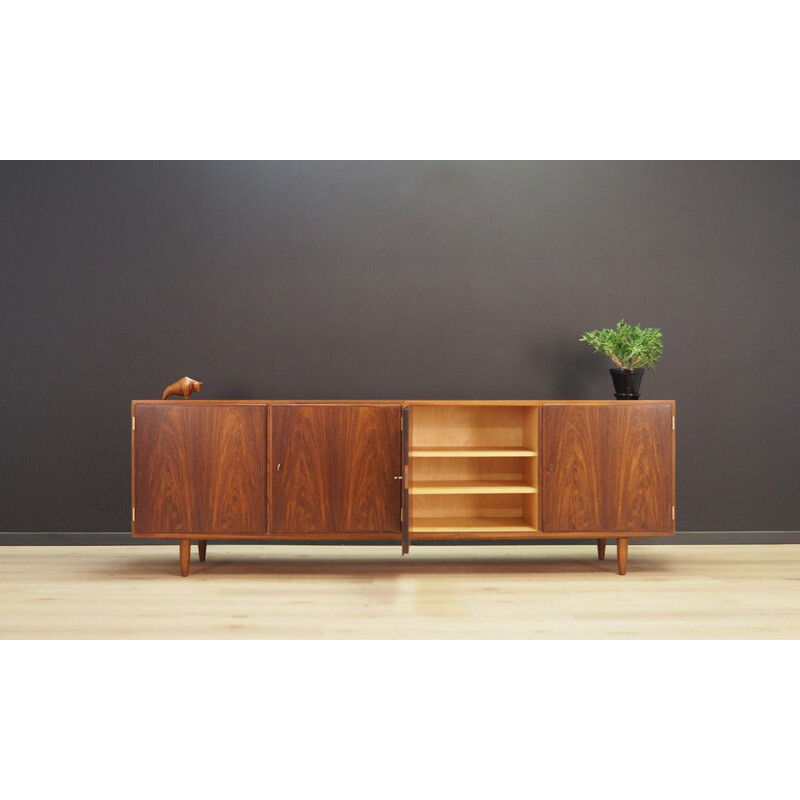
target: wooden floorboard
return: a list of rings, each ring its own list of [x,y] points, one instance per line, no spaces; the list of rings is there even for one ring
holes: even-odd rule
[[[209,543],[207,560],[200,563],[193,545],[190,577],[180,578],[177,547],[0,547],[0,639],[721,639],[800,639],[800,545],[665,546],[631,544],[627,576],[616,575],[615,549],[610,542],[605,562],[597,561],[595,546],[418,547],[402,558],[397,547],[338,547],[228,545]]]

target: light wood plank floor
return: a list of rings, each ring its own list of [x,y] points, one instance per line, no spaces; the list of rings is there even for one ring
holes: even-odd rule
[[[200,563],[194,546],[189,578],[179,577],[178,546],[67,547],[0,547],[0,639],[315,639],[338,638],[373,639],[800,639],[800,545],[726,546],[631,545],[627,576],[616,575],[615,548],[609,545],[606,561],[598,562],[594,546],[418,547],[402,558],[397,547],[238,546],[209,543],[207,561]]]

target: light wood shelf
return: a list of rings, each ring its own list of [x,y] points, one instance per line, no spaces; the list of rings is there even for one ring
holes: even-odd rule
[[[518,447],[426,447],[412,449],[409,455],[413,457],[436,458],[467,457],[535,457],[538,452],[526,448]]]
[[[522,482],[492,481],[418,481],[413,483],[409,491],[413,494],[427,494],[431,495],[450,494],[531,494],[536,492],[536,488]]]
[[[456,406],[414,407],[411,414],[409,487],[410,535],[430,540],[438,538],[523,538],[537,533],[538,509],[538,408],[525,406],[498,407],[485,405],[466,408]]]
[[[486,517],[438,517],[414,519],[410,528],[410,532],[456,533],[466,531],[473,533],[483,532],[490,533],[511,533],[536,532],[536,528],[532,526],[523,518],[515,517],[496,518]]]

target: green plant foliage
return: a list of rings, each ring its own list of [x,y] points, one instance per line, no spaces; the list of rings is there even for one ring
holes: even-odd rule
[[[661,357],[663,351],[662,332],[655,328],[643,328],[638,324],[633,326],[620,319],[615,329],[605,329],[586,332],[578,341],[585,342],[597,352],[611,359],[619,369],[634,369],[642,367],[653,369],[655,364]]]

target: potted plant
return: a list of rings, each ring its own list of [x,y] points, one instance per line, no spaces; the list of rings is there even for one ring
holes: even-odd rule
[[[643,328],[638,324],[633,326],[620,319],[615,329],[587,331],[578,341],[585,342],[597,352],[611,359],[617,367],[610,369],[615,389],[615,398],[622,400],[634,400],[640,397],[639,388],[645,367],[652,369],[661,356],[663,351],[662,334],[660,330],[655,328]]]

